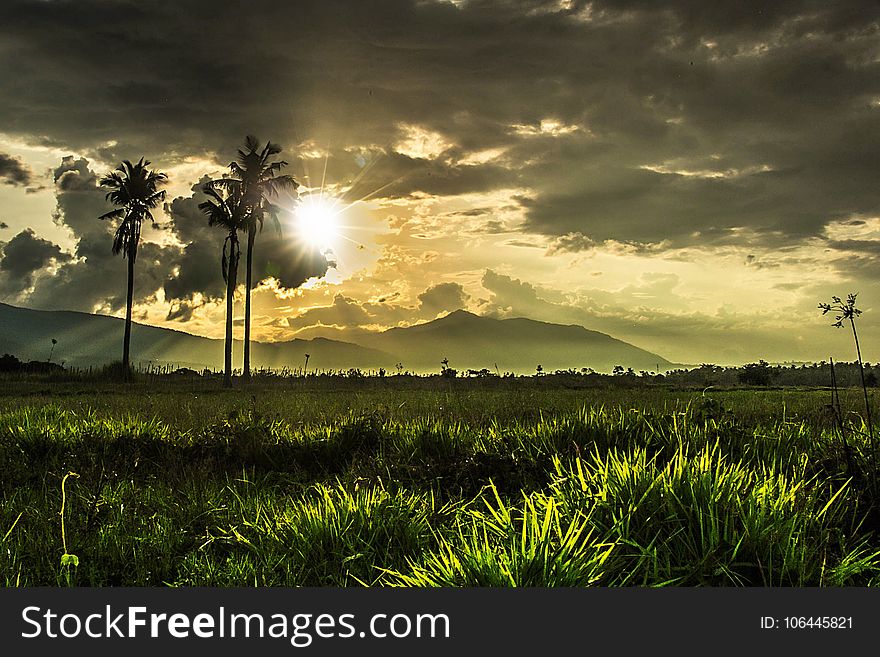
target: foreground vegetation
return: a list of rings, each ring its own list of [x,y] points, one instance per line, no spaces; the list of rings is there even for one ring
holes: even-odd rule
[[[440,586],[505,585],[872,585],[880,582],[880,548],[867,438],[852,427],[843,440],[824,412],[827,391],[730,390],[722,393],[620,388],[565,390],[536,385],[482,390],[465,381],[435,389],[395,389],[386,382],[338,391],[252,386],[249,395],[180,383],[164,388],[34,384],[0,392],[0,582],[6,585],[340,585]],[[855,408],[861,391],[843,391],[844,405]]]

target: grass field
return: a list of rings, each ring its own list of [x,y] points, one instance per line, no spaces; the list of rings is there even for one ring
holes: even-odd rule
[[[826,416],[827,390],[674,390],[658,387],[568,389],[543,385],[539,378],[502,386],[470,381],[440,381],[405,385],[392,379],[328,387],[295,381],[227,391],[203,382],[136,383],[0,381],[0,582],[8,586],[39,585],[249,585],[548,586],[587,585],[872,585],[880,582],[880,542],[868,439],[851,429],[843,439]],[[843,407],[859,411],[860,389],[842,392]]]

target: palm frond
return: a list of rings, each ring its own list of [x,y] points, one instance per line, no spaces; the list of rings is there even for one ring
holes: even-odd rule
[[[261,162],[264,163],[268,160],[269,157],[279,154],[282,150],[281,146],[270,141],[269,141],[261,152],[260,157]]]
[[[213,180],[208,183],[215,188],[230,190],[240,189],[243,183],[240,179],[232,178],[222,178],[220,179]]]
[[[272,225],[276,233],[279,237],[283,234],[281,221],[279,219],[279,214],[286,211],[284,207],[268,202],[266,204],[266,211],[272,221]]]
[[[112,254],[117,255],[127,249],[127,245],[130,238],[130,223],[127,221],[123,221],[117,229],[115,233],[112,248]]]
[[[244,146],[248,151],[254,153],[259,149],[259,142],[258,138],[254,135],[250,134],[245,137],[245,141]]]
[[[246,173],[244,169],[240,166],[238,162],[231,162],[229,166],[230,171],[235,175],[239,177],[239,179],[244,179]],[[241,183],[241,180],[237,181]]]
[[[121,175],[115,171],[105,174],[98,183],[102,186],[109,187],[122,187],[124,183]]]
[[[161,190],[155,192],[149,196],[144,200],[144,204],[149,208],[155,208],[159,203],[165,199],[166,194],[166,190]]]
[[[284,167],[289,164],[285,161],[277,161],[269,164],[264,167],[261,177],[265,179],[274,177],[274,175]]]
[[[282,175],[262,181],[261,185],[265,195],[274,196],[285,190],[296,190],[300,185],[289,175]]]
[[[125,214],[125,208],[117,208],[99,216],[98,218],[102,220],[106,219],[123,217]]]

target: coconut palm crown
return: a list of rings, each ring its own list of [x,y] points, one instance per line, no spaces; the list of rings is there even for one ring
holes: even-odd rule
[[[124,257],[135,260],[141,231],[141,222],[145,219],[153,221],[151,210],[157,207],[165,198],[165,191],[156,188],[167,180],[168,175],[148,169],[150,162],[141,158],[135,165],[126,159],[113,171],[104,176],[100,181],[100,185],[110,189],[105,196],[106,200],[119,207],[100,216],[100,220],[122,218],[114,237],[113,254],[122,253]]]

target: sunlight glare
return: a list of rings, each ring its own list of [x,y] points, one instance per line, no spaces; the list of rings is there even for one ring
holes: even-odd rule
[[[338,212],[333,201],[329,199],[320,197],[306,197],[298,205],[294,213],[299,234],[309,245],[319,248],[331,248],[337,235],[337,218]]]

